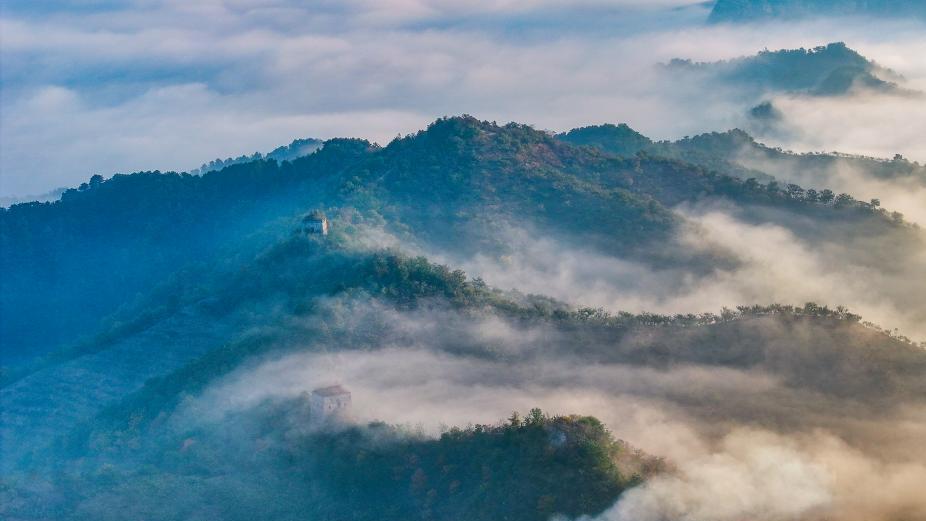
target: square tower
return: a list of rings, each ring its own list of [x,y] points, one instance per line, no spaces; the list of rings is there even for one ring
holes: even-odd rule
[[[339,385],[335,385],[314,389],[310,397],[310,410],[312,421],[325,421],[333,417],[341,417],[345,415],[349,412],[351,404],[351,393]]]
[[[303,222],[303,228],[306,234],[317,234],[326,235],[328,234],[329,222],[327,218],[323,212],[317,210],[304,217]]]

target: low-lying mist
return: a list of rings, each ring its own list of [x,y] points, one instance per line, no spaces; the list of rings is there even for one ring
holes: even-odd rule
[[[830,189],[837,193],[847,193],[862,201],[879,200],[881,206],[888,211],[902,213],[906,221],[926,226],[926,173],[926,169],[920,168],[908,175],[889,177],[879,176],[864,167],[847,159],[838,159],[828,166],[810,169],[806,164],[791,164],[766,160],[757,156],[753,151],[744,149],[740,152],[735,161],[743,166],[765,172],[784,182],[791,182],[806,187],[821,187]]]
[[[926,459],[918,449],[926,430],[926,400],[902,394],[892,395],[893,405],[878,412],[873,388],[848,396],[829,396],[812,382],[790,379],[788,370],[765,365],[738,368],[702,362],[662,366],[634,363],[621,354],[632,338],[600,337],[590,345],[547,324],[524,325],[491,315],[439,309],[397,312],[375,303],[359,303],[350,309],[357,320],[387,325],[375,345],[305,346],[306,351],[258,361],[236,371],[188,401],[175,413],[172,423],[179,430],[205,424],[225,428],[222,423],[273,400],[292,399],[319,386],[340,383],[353,393],[353,422],[380,421],[405,424],[434,436],[450,425],[493,423],[515,411],[538,406],[551,413],[596,415],[619,437],[650,453],[667,458],[673,469],[630,491],[598,519],[614,521],[680,519],[699,521],[754,519],[759,521],[840,519],[850,521],[879,521],[926,516],[926,501],[917,490],[926,477]],[[780,362],[822,376],[831,371],[827,355],[798,357],[793,353]],[[785,333],[769,322],[758,326],[764,335],[780,336],[784,342],[805,343],[800,328]],[[808,354],[823,346],[805,345]],[[743,335],[743,342],[765,342]]]
[[[890,158],[899,153],[918,162],[926,162],[926,144],[922,138],[926,128],[926,94],[919,92],[926,84],[920,77],[917,82],[910,82],[911,87],[919,90],[914,95],[885,95],[862,93],[841,97],[777,96],[771,99],[773,104],[782,114],[782,121],[777,131],[768,137],[782,147],[802,152],[823,151],[835,151],[877,157]]]
[[[612,312],[690,313],[764,302],[798,303],[811,301],[836,307],[842,304],[887,329],[898,328],[913,339],[926,339],[926,307],[921,296],[926,293],[926,241],[921,230],[905,228],[903,238],[839,235],[822,236],[809,224],[785,217],[778,222],[750,222],[742,210],[720,205],[677,209],[688,223],[674,244],[665,247],[706,255],[718,260],[705,271],[684,267],[660,268],[566,245],[552,237],[540,237],[520,227],[508,227],[506,241],[509,253],[500,257],[481,255],[457,261],[469,275],[481,277],[493,286],[549,296],[577,305],[601,307]]]

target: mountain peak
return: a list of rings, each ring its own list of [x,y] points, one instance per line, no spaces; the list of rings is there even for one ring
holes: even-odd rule
[[[574,145],[593,146],[617,155],[632,156],[652,144],[651,140],[633,129],[623,122],[617,125],[607,124],[576,128],[556,137],[561,140]]]
[[[456,156],[460,160],[471,160],[479,157],[485,159],[508,157],[531,148],[536,152],[545,146],[554,148],[557,144],[549,134],[524,124],[512,123],[501,125],[497,123],[478,119],[465,114],[458,116],[439,118],[423,130],[392,141],[386,148],[387,153],[412,153],[418,157],[417,161],[443,163],[450,157]]]
[[[468,114],[463,115],[442,117],[429,124],[427,128],[408,137],[414,138],[437,139],[445,139],[453,137],[462,138],[472,138],[482,135],[488,136],[508,132],[520,131],[528,134],[532,134],[539,139],[547,135],[543,132],[539,131],[528,125],[511,122],[500,126],[496,121],[481,120]]]
[[[868,59],[842,42],[833,42],[828,44],[810,48],[764,50],[755,55],[714,62],[695,62],[683,59],[673,59],[667,66],[669,70],[678,73],[692,72],[706,75],[714,80],[755,94],[769,91],[773,91],[820,96],[837,96],[847,94],[857,87],[883,93],[895,93],[903,89],[892,80],[903,81],[900,76]]]

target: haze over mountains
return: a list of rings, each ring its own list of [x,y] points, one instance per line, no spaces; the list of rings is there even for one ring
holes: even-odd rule
[[[648,417],[683,408],[685,425],[669,431],[721,444],[755,429],[801,438],[796,458],[824,458],[828,440],[803,437],[820,428],[857,450],[860,464],[919,475],[923,468],[893,469],[895,458],[907,458],[921,425],[910,413],[922,405],[923,348],[843,310],[843,304],[913,336],[921,335],[923,232],[898,214],[826,189],[796,186],[746,164],[746,157],[778,174],[847,163],[888,179],[923,176],[919,165],[903,161],[786,153],[759,145],[740,131],[655,143],[625,126],[584,127],[555,137],[519,124],[498,125],[466,116],[437,120],[425,130],[380,147],[362,140],[332,139],[310,155],[283,162],[259,158],[200,175],[149,172],[92,181],[55,202],[17,205],[2,212],[4,329],[3,431],[8,515],[120,519],[127,507],[140,517],[185,518],[212,509],[225,519],[255,515],[245,501],[208,499],[229,489],[247,490],[252,502],[277,505],[267,518],[288,518],[309,509],[322,518],[403,518],[435,511],[451,517],[490,511],[523,519],[599,513],[629,485],[652,478],[651,495],[700,484],[653,477],[662,464],[615,442],[586,420],[543,416],[499,430],[464,431],[443,439],[438,449],[382,426],[329,438],[301,427],[299,392],[332,381],[350,382],[359,419],[427,424],[493,423],[515,409],[590,410],[649,451],[695,465],[700,455],[647,427]],[[513,436],[546,438],[565,428],[568,448],[590,436],[607,457],[585,461],[564,451],[562,464],[574,468],[622,458],[629,467],[601,471],[602,489],[573,504],[574,493],[553,486],[523,489],[523,512],[478,493],[477,475],[437,478],[430,450],[471,450]],[[387,512],[374,506],[380,493],[396,497],[387,478],[360,478],[353,466],[320,473],[332,464],[311,447],[325,443],[384,462],[411,451],[418,462],[393,479],[415,482],[405,504]],[[851,492],[819,482],[828,497],[807,505],[850,516]],[[324,208],[332,222],[329,236],[304,236],[299,219],[311,208]],[[848,416],[909,424],[886,438],[840,419]],[[921,508],[900,490],[864,511]],[[182,493],[186,501],[152,502],[144,498]],[[492,491],[510,495],[512,483],[491,481]],[[477,394],[454,391],[477,381],[487,389]],[[255,462],[250,442],[271,449]],[[674,515],[663,502],[646,516]],[[243,473],[254,465],[260,469],[260,483]],[[533,473],[554,472],[541,457]],[[615,512],[642,500],[631,493]],[[368,448],[369,436],[395,440]],[[414,396],[415,409],[397,407]]]
[[[0,518],[14,520],[161,520],[858,521],[926,520],[926,455],[926,180],[924,23],[910,6],[871,2],[543,2],[304,2],[265,0],[194,2],[13,2],[0,12],[0,195],[13,197],[68,185],[57,194],[0,208]]]
[[[539,227],[559,233],[553,236],[600,249],[606,253],[669,260],[670,255],[646,250],[648,243],[661,242],[678,227],[678,218],[669,209],[681,204],[702,204],[716,200],[786,209],[787,213],[814,216],[835,241],[840,222],[830,222],[838,215],[849,215],[871,228],[870,235],[884,235],[903,217],[838,194],[806,196],[784,186],[795,178],[782,176],[773,192],[760,185],[743,182],[749,178],[772,179],[758,168],[745,167],[769,162],[775,172],[801,172],[807,181],[841,163],[867,171],[877,177],[922,183],[923,167],[898,159],[888,162],[826,156],[794,156],[758,146],[745,135],[709,136],[672,143],[654,143],[624,127],[576,130],[560,138],[578,144],[591,144],[627,159],[610,159],[591,150],[566,147],[540,132],[522,127],[483,126],[471,118],[442,121],[425,133],[380,148],[360,140],[337,140],[327,143],[323,153],[281,164],[261,159],[205,176],[147,173],[93,180],[82,189],[67,191],[59,203],[19,205],[4,212],[4,280],[4,343],[11,353],[42,351],[79,333],[92,333],[98,321],[137,293],[190,261],[207,259],[229,247],[242,256],[242,246],[261,247],[291,232],[295,212],[309,203],[339,207],[347,203],[376,211],[389,234],[410,233],[417,248],[446,250],[457,255],[494,252],[501,255],[509,238],[495,236],[509,226]],[[422,185],[421,175],[391,173],[412,164],[440,176]],[[55,327],[36,330],[28,326],[51,306]],[[785,216],[769,215],[757,220],[791,227]],[[444,243],[448,230],[465,241]],[[511,177],[494,173],[504,168],[521,174]],[[128,259],[142,256],[147,262],[133,265]],[[66,255],[76,247],[86,251],[79,256]],[[656,157],[634,157],[641,149]],[[612,232],[624,230],[617,242]],[[537,198],[547,202],[537,209]],[[535,165],[528,176],[523,169]]]
[[[779,92],[817,96],[833,96],[846,95],[856,91],[872,91],[878,93],[901,93],[902,89],[893,81],[903,81],[896,73],[878,66],[841,42],[837,42],[811,49],[764,51],[755,56],[714,63],[693,63],[689,60],[676,59],[669,63],[669,69],[679,73],[702,73],[712,77],[721,84],[738,86],[749,91],[761,93]]]
[[[7,45],[0,49],[7,74],[1,121],[8,144],[0,162],[0,196],[41,194],[62,186],[77,186],[92,175],[153,169],[183,171],[214,159],[268,150],[305,135],[322,139],[352,135],[385,144],[399,133],[415,132],[440,115],[468,112],[499,121],[523,121],[559,132],[591,123],[626,122],[649,137],[675,140],[685,136],[745,126],[748,110],[764,101],[772,101],[783,115],[785,132],[759,136],[764,141],[799,151],[827,150],[890,158],[897,153],[924,162],[921,100],[757,100],[741,107],[732,89],[664,78],[658,66],[675,58],[707,63],[753,55],[762,49],[810,49],[838,41],[908,79],[904,88],[922,91],[921,23],[908,17],[901,20],[827,18],[769,25],[758,31],[747,24],[706,25],[710,7],[685,0],[601,2],[578,10],[567,4],[517,2],[501,9],[481,0],[464,6],[420,0],[421,10],[357,3],[323,8],[290,1],[248,3],[245,8],[223,0],[191,10],[165,1],[140,5],[144,15],[109,1],[71,9],[73,2],[8,2],[3,21]],[[150,40],[167,33],[178,43],[168,48]],[[54,40],[38,37],[43,34],[67,35]]]

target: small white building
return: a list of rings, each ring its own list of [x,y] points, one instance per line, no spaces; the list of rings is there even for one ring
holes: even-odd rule
[[[345,415],[349,412],[351,405],[351,393],[339,385],[334,385],[313,390],[310,397],[310,413],[313,421],[324,421],[333,417],[341,417]]]
[[[319,211],[315,211],[307,215],[303,220],[303,229],[306,234],[316,234],[327,235],[329,226],[329,222],[325,214]]]

